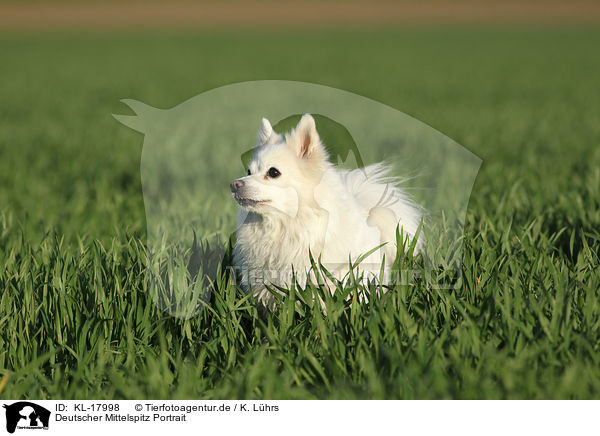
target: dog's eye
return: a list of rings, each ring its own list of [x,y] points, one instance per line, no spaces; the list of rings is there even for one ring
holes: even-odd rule
[[[280,176],[282,174],[276,168],[272,167],[268,170],[267,175],[271,178],[276,178]]]
[[[251,174],[251,172],[249,168],[247,171],[247,175],[250,176]]]

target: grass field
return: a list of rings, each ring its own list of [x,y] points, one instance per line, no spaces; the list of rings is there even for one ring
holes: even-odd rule
[[[0,375],[10,374],[1,398],[255,398],[278,399],[303,398],[600,398],[600,146],[600,30],[596,27],[490,27],[413,28],[357,32],[310,30],[277,33],[201,33],[113,35],[0,35]],[[342,299],[332,301],[326,318],[317,307],[287,305],[280,313],[261,318],[251,301],[231,284],[212,297],[210,308],[190,320],[175,319],[160,311],[146,293],[144,256],[146,227],[139,170],[142,136],[118,124],[110,114],[126,112],[118,100],[131,97],[161,108],[168,108],[215,86],[255,79],[290,79],[325,84],[377,99],[429,124],[480,156],[484,162],[475,184],[467,216],[462,289],[440,292],[420,286],[401,286],[369,305],[349,307]],[[231,198],[224,198],[219,214],[234,214]]]

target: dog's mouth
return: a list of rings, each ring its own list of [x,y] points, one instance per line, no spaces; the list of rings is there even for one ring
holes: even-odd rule
[[[243,197],[237,194],[233,193],[232,195],[239,205],[243,207],[247,207],[263,205],[270,203],[270,200],[257,200],[245,197]]]

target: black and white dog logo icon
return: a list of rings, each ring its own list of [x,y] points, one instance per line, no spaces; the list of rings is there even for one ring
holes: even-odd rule
[[[48,429],[49,421],[51,412],[48,410],[34,403],[22,401],[3,406],[6,410],[6,428],[9,433],[14,433],[17,427],[20,429]]]

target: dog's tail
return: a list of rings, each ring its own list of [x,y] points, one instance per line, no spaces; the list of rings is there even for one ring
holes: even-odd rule
[[[396,230],[399,226],[404,233],[406,242],[410,243],[417,233],[421,222],[424,216],[424,210],[417,205],[405,192],[400,186],[406,180],[399,177],[391,176],[391,168],[382,163],[378,163],[344,173],[346,186],[357,202],[367,218],[368,224],[377,227],[381,234],[382,243],[386,243],[386,257],[392,262],[396,252]],[[416,246],[417,251],[421,251],[425,242],[421,230]]]

